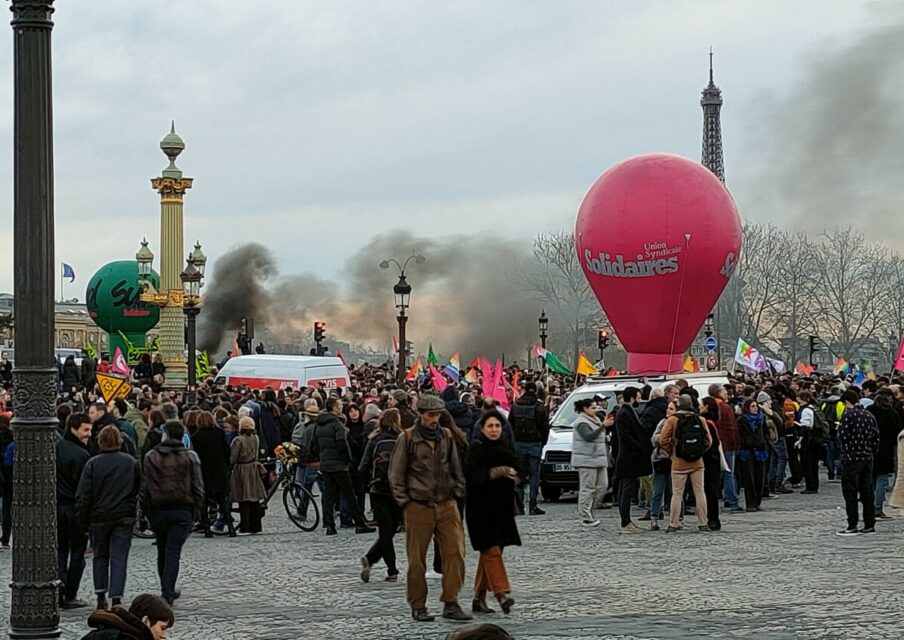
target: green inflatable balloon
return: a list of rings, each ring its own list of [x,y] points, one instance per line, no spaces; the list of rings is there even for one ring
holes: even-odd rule
[[[140,301],[141,288],[139,284],[138,263],[134,260],[123,260],[109,263],[101,267],[89,281],[86,293],[86,304],[89,315],[98,326],[109,334],[109,342],[111,354],[118,345],[127,356],[130,347],[144,347],[146,343],[146,334],[158,324],[160,312],[158,307],[148,305]],[[155,288],[159,287],[159,275],[152,271],[150,279]],[[123,340],[121,333],[128,339]]]

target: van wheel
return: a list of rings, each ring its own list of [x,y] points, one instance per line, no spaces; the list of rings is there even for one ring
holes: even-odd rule
[[[541,491],[545,501],[548,502],[558,502],[560,498],[562,491],[561,489],[556,487],[542,486]]]

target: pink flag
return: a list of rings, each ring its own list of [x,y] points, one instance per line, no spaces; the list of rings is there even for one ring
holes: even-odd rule
[[[904,371],[904,338],[902,338],[901,342],[900,342],[896,357],[894,362],[893,371]]]
[[[482,383],[483,393],[485,397],[493,397],[494,368],[488,360],[481,358],[480,362],[482,377]]]
[[[400,349],[399,340],[397,336],[392,336],[394,352],[398,353]]]
[[[509,406],[508,400],[505,388],[503,372],[503,366],[501,360],[497,360],[493,380],[492,398],[497,401],[502,408],[508,410]]]
[[[443,377],[437,369],[431,364],[428,365],[428,370],[431,375],[433,386],[437,391],[441,392],[445,390],[448,385],[447,381]]]
[[[118,374],[123,375],[128,377],[130,374],[130,368],[120,348],[118,346],[115,351],[111,368],[111,371]]]

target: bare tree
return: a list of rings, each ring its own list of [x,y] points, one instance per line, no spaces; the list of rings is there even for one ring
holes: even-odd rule
[[[828,230],[820,236],[819,248],[814,253],[813,266],[818,278],[818,293],[812,298],[820,332],[828,336],[837,349],[837,354],[851,361],[870,338],[877,336],[883,324],[883,318],[887,312],[889,295],[888,280],[891,274],[890,255],[886,247],[867,244],[863,236],[849,228]]]
[[[532,244],[533,260],[522,268],[516,276],[517,285],[529,296],[545,307],[550,319],[550,331],[553,343],[568,347],[575,362],[586,341],[586,334],[588,330],[595,338],[596,330],[603,324],[604,317],[594,293],[588,283],[577,258],[573,233],[563,231],[538,235]],[[564,326],[567,343],[558,339],[558,326]]]
[[[818,295],[819,278],[815,266],[818,253],[814,244],[804,232],[787,232],[783,234],[783,248],[777,251],[780,260],[770,261],[765,268],[775,271],[779,283],[777,303],[775,309],[777,323],[786,341],[786,352],[789,363],[793,366],[800,358],[806,342],[802,337],[816,330],[817,319],[813,302]]]
[[[733,276],[737,281],[737,308],[739,336],[760,345],[774,338],[781,314],[777,311],[781,300],[781,285],[779,273],[774,265],[786,262],[789,245],[787,239],[788,233],[772,225],[762,225],[747,222],[743,230],[744,248]]]

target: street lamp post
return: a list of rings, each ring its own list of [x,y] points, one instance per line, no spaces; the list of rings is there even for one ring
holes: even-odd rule
[[[57,544],[55,446],[57,431],[55,408],[57,393],[57,372],[54,366],[54,215],[51,60],[52,0],[12,0],[14,44],[14,216],[13,235],[14,316],[17,320],[15,368],[13,372],[15,416],[11,422],[16,443],[16,469],[12,501],[12,570],[9,638],[38,639],[60,637],[56,548]]]
[[[399,271],[399,279],[393,288],[395,306],[398,311],[397,317],[399,333],[398,367],[397,378],[400,384],[404,382],[407,366],[407,355],[406,326],[408,318],[406,311],[410,304],[411,287],[406,278],[405,270],[412,259],[417,264],[423,264],[426,260],[424,256],[418,254],[410,256],[403,264],[392,258],[383,261],[379,264],[380,268],[385,270],[389,268],[390,264],[395,264]]]
[[[541,309],[541,314],[538,320],[539,330],[539,334],[542,350],[546,350],[548,331],[548,318],[545,313],[545,309]],[[543,369],[546,370],[547,366],[544,357],[543,365]]]
[[[201,250],[200,243],[196,243],[195,249],[188,257],[185,270],[180,274],[183,291],[183,309],[187,322],[187,346],[188,356],[187,379],[187,396],[189,405],[193,403],[197,384],[196,335],[196,319],[201,310],[201,299],[200,290],[202,285],[201,281],[206,263],[206,257]]]

